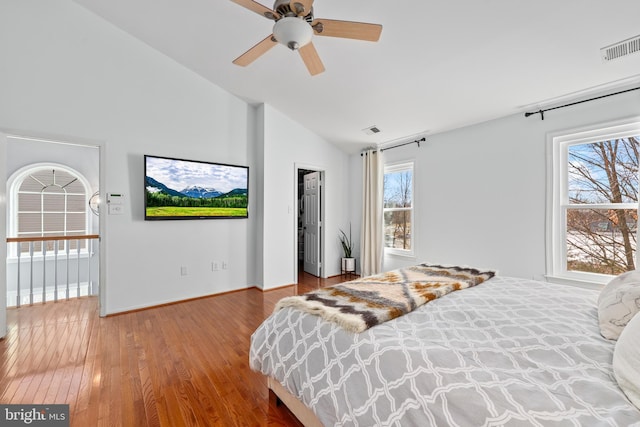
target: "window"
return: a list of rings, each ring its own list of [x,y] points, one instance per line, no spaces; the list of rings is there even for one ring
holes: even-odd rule
[[[383,190],[384,244],[385,252],[406,255],[413,255],[413,242],[412,238],[413,230],[413,162],[386,166],[384,171]]]
[[[636,268],[636,249],[638,210],[638,173],[640,142],[640,122],[633,122],[553,138],[553,196],[552,204],[549,254],[552,276],[562,278],[605,283],[613,276]]]
[[[68,168],[57,165],[35,165],[21,170],[11,179],[10,204],[10,236],[17,237],[63,236],[86,235],[89,225],[88,210],[87,187],[84,181],[78,173]],[[69,243],[69,249],[77,250],[78,241],[72,239]],[[22,243],[20,247],[22,253],[29,252],[29,243]],[[38,252],[42,251],[42,242],[35,242],[34,251]],[[53,250],[53,242],[47,242],[47,250]],[[58,249],[65,250],[65,242],[60,242]],[[85,248],[86,240],[80,240],[81,248]],[[16,256],[16,250],[12,244],[11,255]]]

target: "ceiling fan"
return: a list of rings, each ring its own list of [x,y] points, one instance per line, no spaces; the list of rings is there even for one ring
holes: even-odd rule
[[[253,0],[231,0],[234,2],[269,19],[274,20],[273,33],[258,43],[233,61],[234,65],[247,66],[264,54],[278,43],[282,44],[293,50],[298,50],[304,63],[312,76],[321,73],[326,70],[311,40],[313,35],[354,39],[369,41],[378,41],[382,30],[382,25],[366,23],[324,19],[313,19],[313,0],[276,0],[272,10]]]

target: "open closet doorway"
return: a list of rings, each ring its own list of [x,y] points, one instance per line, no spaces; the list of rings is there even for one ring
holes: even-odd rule
[[[297,243],[296,265],[297,271],[301,269],[305,272],[317,277],[324,277],[324,267],[323,263],[324,253],[324,171],[315,168],[296,166],[297,186],[297,223],[296,227]]]

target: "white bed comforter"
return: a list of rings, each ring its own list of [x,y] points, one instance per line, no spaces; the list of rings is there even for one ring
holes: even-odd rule
[[[289,308],[274,313],[253,333],[250,355],[250,367],[278,380],[287,390],[314,411],[325,426],[615,426],[640,426],[640,411],[631,405],[617,385],[612,373],[612,356],[615,342],[606,340],[599,334],[596,303],[598,292],[589,290],[514,278],[495,277],[481,285],[453,293],[433,301],[404,316],[374,327],[360,334],[352,334],[318,317]]]

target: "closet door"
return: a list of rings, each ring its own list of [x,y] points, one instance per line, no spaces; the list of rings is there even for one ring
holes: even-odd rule
[[[304,271],[315,276],[320,276],[320,270],[320,197],[321,195],[320,172],[313,172],[304,176],[304,217],[303,221],[304,243]]]

